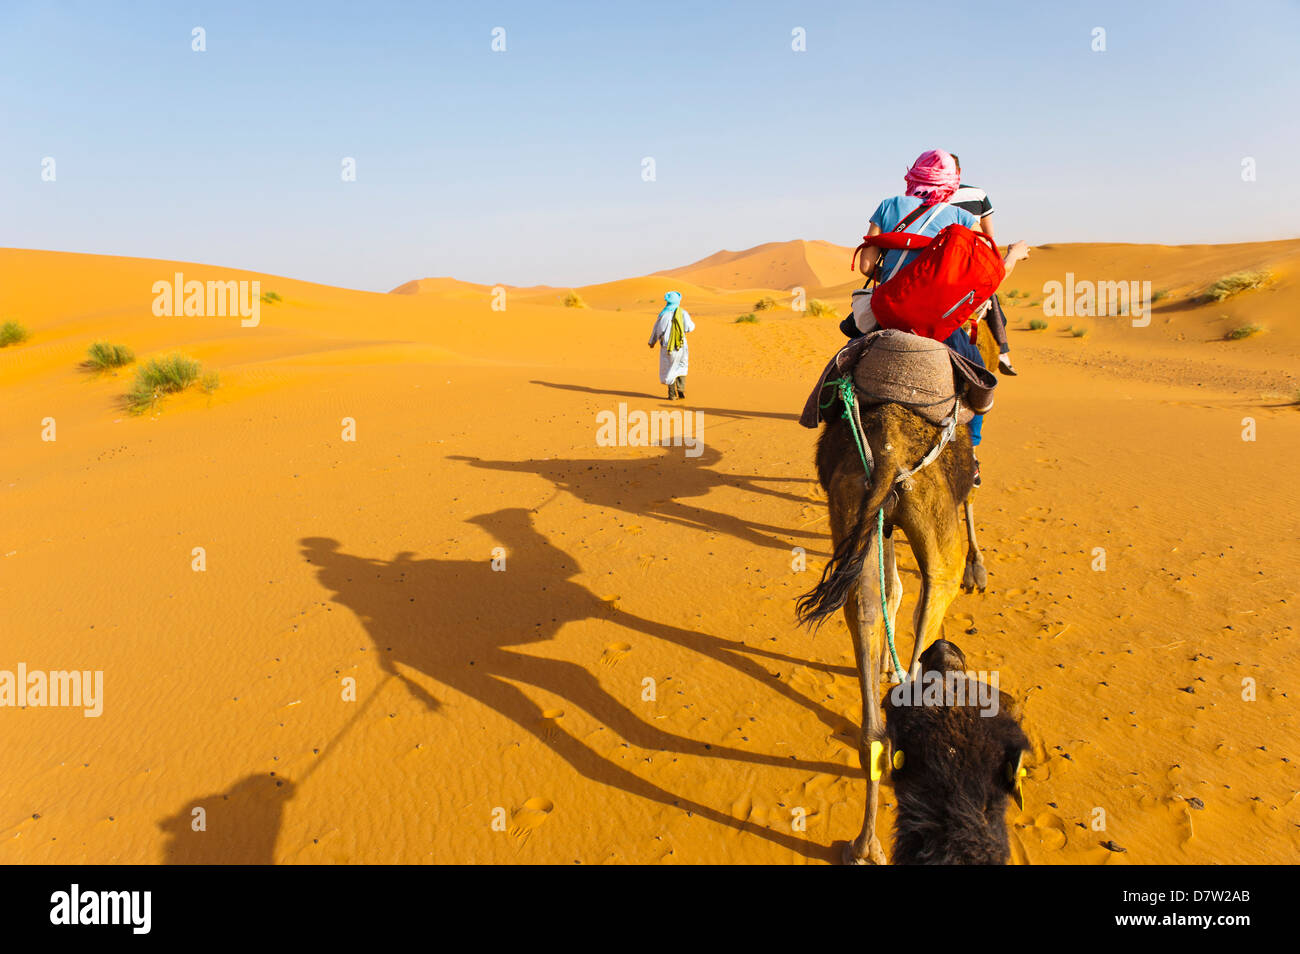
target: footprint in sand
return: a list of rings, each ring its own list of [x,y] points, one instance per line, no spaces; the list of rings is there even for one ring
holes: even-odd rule
[[[607,644],[600,659],[604,665],[612,667],[616,665],[632,648],[630,644],[619,642]]]
[[[1180,796],[1173,796],[1170,801],[1169,808],[1170,813],[1173,817],[1180,848],[1187,849],[1195,835],[1192,807],[1189,802]]]
[[[819,773],[803,783],[802,789],[805,795],[813,798],[824,795],[831,787],[842,781],[841,778],[824,773]]]
[[[1181,848],[1186,848],[1194,836],[1191,804],[1180,794],[1171,794],[1160,796],[1153,794],[1146,794],[1140,798],[1138,804],[1145,818],[1164,813],[1172,825],[1173,833]]]
[[[557,708],[543,710],[542,717],[545,725],[543,731],[544,738],[549,741],[553,740],[561,730],[557,727],[557,722],[564,714],[564,710]]]
[[[1064,848],[1067,842],[1066,826],[1064,821],[1054,813],[1046,812],[1035,817],[1032,825],[1025,828],[1026,834],[1036,838],[1039,847],[1045,851],[1058,851]]]
[[[741,823],[749,821],[753,812],[753,800],[748,794],[743,794],[731,804],[731,816]],[[737,838],[740,834],[739,828],[729,827],[728,835]]]
[[[512,815],[512,823],[509,829],[510,835],[516,839],[519,847],[523,846],[531,835],[546,819],[554,808],[554,804],[548,799],[534,797],[524,802],[523,806]]]

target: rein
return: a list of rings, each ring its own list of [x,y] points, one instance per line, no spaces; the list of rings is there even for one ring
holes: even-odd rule
[[[822,387],[837,387],[838,395],[833,394],[827,403],[818,405],[823,409],[830,408],[837,395],[844,405],[843,416],[850,424],[850,429],[868,480],[872,477],[872,459],[861,421],[856,391],[852,378],[846,375],[839,378],[825,381]],[[877,536],[880,598],[889,652],[894,669],[896,681],[903,682],[905,677],[896,649],[893,622],[888,610],[885,586],[883,534],[883,506],[877,512]],[[893,480],[899,484],[913,476],[936,459],[955,434],[960,406],[960,397],[955,395],[952,413],[942,422],[943,429],[938,440],[917,464],[909,470],[901,473]]]

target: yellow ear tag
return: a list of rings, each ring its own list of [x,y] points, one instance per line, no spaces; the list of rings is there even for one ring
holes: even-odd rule
[[[884,748],[882,742],[873,740],[870,744],[870,777],[872,781],[877,781],[882,777],[883,771],[883,762]]]
[[[902,770],[905,760],[903,751],[899,750],[894,752],[892,761],[894,770]]]

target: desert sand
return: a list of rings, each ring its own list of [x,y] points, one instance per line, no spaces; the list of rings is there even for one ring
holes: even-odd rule
[[[864,788],[856,751],[858,691],[846,629],[838,618],[814,635],[793,625],[793,605],[829,557],[826,511],[811,465],[816,434],[795,423],[809,386],[842,339],[834,321],[788,310],[792,284],[844,311],[853,282],[847,247],[787,241],[717,255],[665,273],[575,289],[588,307],[564,307],[565,287],[506,290],[506,311],[491,310],[492,288],[443,278],[416,280],[382,295],[203,265],[42,251],[0,249],[0,317],[27,325],[31,339],[0,350],[0,668],[103,670],[103,715],[40,707],[0,709],[0,863],[828,862],[859,829]],[[1300,241],[1221,246],[1058,245],[1039,248],[1008,283],[1028,292],[1007,305],[1018,377],[1003,379],[981,450],[984,485],[975,499],[990,588],[955,600],[944,632],[1021,703],[1033,750],[1022,811],[1010,809],[1014,860],[1030,864],[1293,863],[1300,854],[1296,614]],[[704,453],[691,459],[681,447],[598,447],[598,412],[667,407],[646,337],[663,292],[676,287],[696,320],[686,408],[704,412]],[[179,349],[222,375],[216,392],[187,391],[136,417],[120,405],[134,368],[94,377],[77,368],[93,340],[127,344],[141,361]],[[1123,318],[1049,318],[1047,331],[1026,330],[1045,281],[1130,278],[1167,292],[1146,328]],[[151,284],[177,271],[201,280],[256,279],[283,298],[248,329],[235,318],[153,316]],[[1270,286],[1202,306],[1192,296],[1222,274],[1262,266],[1276,274]],[[916,574],[903,549],[902,646],[908,646]],[[884,789],[880,828],[887,847],[893,797]],[[1226,342],[1226,330],[1253,322],[1262,333]],[[734,323],[769,294],[780,307]],[[43,419],[55,418],[57,440],[42,441]]]

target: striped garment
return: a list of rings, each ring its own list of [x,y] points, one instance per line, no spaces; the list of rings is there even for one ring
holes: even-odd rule
[[[990,214],[994,211],[990,200],[986,192],[980,188],[962,184],[947,202],[952,205],[967,211],[977,218],[982,218]]]

